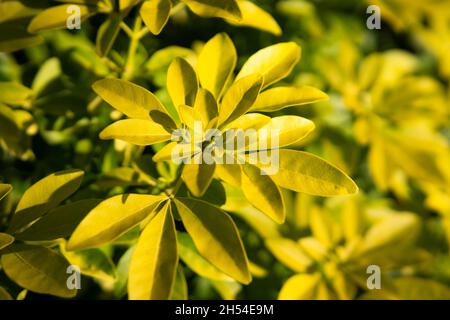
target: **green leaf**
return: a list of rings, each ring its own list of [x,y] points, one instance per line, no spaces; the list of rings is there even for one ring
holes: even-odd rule
[[[248,260],[243,245],[236,227],[234,223],[227,213],[218,208],[200,200],[188,199],[175,199],[176,207],[186,229],[192,238],[200,254],[219,269],[236,280],[247,285],[251,280],[251,276],[248,267]]]
[[[171,139],[171,133],[166,130],[163,126],[152,121],[139,119],[126,119],[117,121],[107,127],[100,132],[99,137],[104,140],[112,139],[116,139],[128,142],[129,143],[137,145],[144,146],[166,141]]]
[[[31,21],[28,27],[29,32],[33,33],[45,30],[65,28],[67,25],[67,20],[74,12],[70,11],[69,8],[74,5],[70,4],[65,4],[56,6],[46,9],[35,16]],[[89,6],[81,5],[77,5],[80,10],[80,17],[82,21],[89,17],[97,12],[97,8]]]
[[[67,286],[67,278],[68,276],[66,272],[69,264],[63,257],[49,249],[42,247],[35,247],[26,250],[2,255],[1,260],[3,268],[8,277],[22,287],[34,292],[45,294],[49,294],[60,297],[69,298],[76,295],[76,290],[70,290]]]
[[[184,273],[182,265],[178,265],[177,270],[176,276],[172,292],[170,299],[173,300],[188,300],[188,288],[186,279]]]
[[[252,165],[244,164],[242,166],[241,187],[245,196],[250,203],[258,209],[267,215],[277,223],[283,223],[285,219],[285,209],[280,190],[270,177],[262,174],[260,169]]]
[[[288,279],[281,289],[279,293],[278,299],[283,300],[312,300],[316,298],[316,292],[321,280],[321,274],[315,273],[313,274],[299,274],[295,275]]]
[[[8,234],[0,232],[0,250],[7,247],[8,246],[12,243],[14,242],[14,237]]]
[[[204,88],[210,91],[216,99],[220,98],[222,93],[231,77],[237,61],[237,54],[233,43],[227,34],[223,33],[219,33],[206,43],[199,56],[197,68],[201,85]]]
[[[145,228],[140,237],[132,258],[129,271],[128,289],[129,295],[129,299],[133,300],[156,299],[169,299],[171,295],[173,285],[175,280],[176,270],[178,262],[177,243],[175,226],[171,212],[169,202],[165,205],[148,224]]]
[[[0,184],[0,200],[1,200],[11,192],[12,188],[13,187],[9,184]]]
[[[308,86],[304,86],[300,87],[277,87],[266,90],[259,95],[255,103],[251,109],[251,111],[256,111],[271,112],[283,109],[284,108],[292,106],[298,106],[313,103],[320,101],[326,100],[328,99],[328,95],[316,88]]]
[[[253,74],[259,74],[264,77],[264,81],[263,88],[284,78],[289,75],[295,65],[300,60],[301,51],[300,47],[293,42],[289,42],[285,43],[281,43],[270,46],[260,50],[249,58],[244,65],[236,78],[236,81]]]
[[[234,83],[227,91],[224,96],[221,104],[219,108],[219,114],[218,125],[225,125],[245,114],[253,105],[261,89],[263,82],[263,78],[257,74],[253,74],[239,80]]]
[[[14,215],[13,215],[9,229],[10,232],[16,232],[61,203],[65,199],[74,193],[79,187],[85,172],[78,170],[68,170],[54,173],[38,181],[26,190],[18,204]]]
[[[302,151],[286,150],[283,149],[279,151],[279,166],[278,171],[271,176],[272,180],[281,187],[295,191],[318,196],[329,196],[344,195],[356,193],[358,189],[356,185],[345,173],[318,157]],[[258,164],[261,169],[265,170],[269,166]]]
[[[115,297],[120,298],[124,297],[127,293],[127,287],[129,267],[134,250],[136,246],[131,246],[121,257],[117,265],[116,272],[116,281],[114,285],[114,293]]]
[[[107,55],[112,47],[119,33],[120,29],[120,23],[122,22],[123,16],[118,13],[112,13],[102,24],[99,28],[97,33],[96,44],[96,49],[98,54],[102,57]]]
[[[102,250],[94,248],[95,249],[89,249],[78,251],[66,251],[64,248],[64,244],[60,246],[63,256],[68,260],[70,264],[78,266],[82,274],[88,276],[98,279],[107,283],[111,283],[115,281],[115,267],[112,261],[106,255]]]
[[[183,232],[179,232],[177,236],[178,242],[178,247],[180,258],[190,269],[199,275],[206,278],[214,280],[223,281],[229,281],[233,278],[231,278],[218,269],[212,264],[205,259],[198,251],[192,239],[188,234]]]
[[[196,14],[201,16],[208,17],[216,17],[225,18],[233,20],[238,20],[242,18],[241,13],[238,5],[236,0],[180,0],[183,2]]]
[[[251,27],[265,31],[271,33],[275,35],[281,35],[282,31],[280,27],[273,17],[267,12],[260,8],[256,5],[250,1],[244,0],[239,0],[238,3],[242,16],[242,19],[238,20],[239,21],[228,20],[228,22],[234,25]]]
[[[70,236],[78,225],[89,212],[101,202],[102,200],[92,199],[78,201],[57,207],[57,208],[51,210],[45,215],[23,231],[15,235],[17,239],[25,241],[47,241]]]
[[[211,164],[202,163],[200,164],[185,164],[183,168],[182,178],[189,190],[195,197],[201,197],[205,193],[209,186],[213,178],[215,170],[215,163]]]
[[[26,87],[19,83],[13,82],[0,82],[0,102],[11,105],[26,105],[30,100],[32,96],[32,90]]]
[[[164,125],[166,123],[158,120],[163,117],[168,117],[164,107],[156,96],[144,88],[124,80],[114,79],[103,79],[94,83],[92,87],[93,89],[100,97],[117,110],[123,113],[129,117],[135,119],[152,120]],[[169,121],[169,119],[164,120]]]
[[[179,106],[182,105],[194,106],[197,93],[198,89],[198,81],[197,76],[195,71],[189,63],[185,59],[176,57],[173,61],[169,67],[167,74],[167,89],[169,93],[172,100],[174,106],[178,109]]]
[[[170,0],[150,0],[143,3],[140,9],[140,14],[145,24],[148,28],[154,35],[158,35],[162,30],[166,24],[169,18],[172,5]]]
[[[280,262],[296,272],[305,272],[312,263],[311,259],[307,256],[296,242],[289,239],[281,238],[266,239],[266,246],[270,251]]]
[[[111,242],[146,218],[148,216],[153,213],[159,204],[164,200],[163,196],[146,195],[136,194],[125,194],[115,196],[103,201],[90,212],[83,220],[75,230],[70,239],[67,246],[67,250],[76,250],[99,246]]]

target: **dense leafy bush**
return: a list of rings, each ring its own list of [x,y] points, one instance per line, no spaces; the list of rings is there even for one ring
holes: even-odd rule
[[[0,0],[0,257],[0,299],[31,299],[43,294],[64,298],[195,299],[209,298],[322,299],[450,299],[449,251],[450,237],[449,61],[448,56],[450,0],[429,0],[414,4],[408,1],[204,0],[66,0],[54,1]],[[376,4],[381,10],[381,29],[368,30],[366,8]],[[372,272],[380,272],[381,289],[370,286]],[[71,29],[78,21],[70,17],[78,12],[82,27]]]

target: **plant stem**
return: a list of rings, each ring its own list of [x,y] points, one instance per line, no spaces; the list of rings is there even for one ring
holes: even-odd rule
[[[131,79],[133,75],[134,71],[135,59],[137,49],[139,42],[139,32],[141,31],[141,27],[142,21],[140,16],[138,15],[135,20],[134,26],[132,32],[130,44],[128,50],[127,60],[126,61],[123,74],[121,79],[127,80]]]

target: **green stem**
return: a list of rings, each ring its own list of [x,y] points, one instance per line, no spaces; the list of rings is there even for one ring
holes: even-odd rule
[[[126,61],[123,74],[121,79],[127,80],[131,79],[133,75],[134,71],[135,60],[137,48],[139,43],[139,32],[141,31],[141,27],[142,21],[140,16],[138,15],[135,20],[130,43],[128,50],[127,60]]]

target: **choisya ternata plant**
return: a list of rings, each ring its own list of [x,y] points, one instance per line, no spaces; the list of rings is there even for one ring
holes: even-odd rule
[[[166,299],[170,297],[178,262],[177,234],[174,220],[180,220],[201,256],[223,273],[244,284],[251,282],[247,257],[234,222],[226,212],[199,198],[205,193],[214,178],[242,189],[248,201],[276,222],[281,223],[285,220],[285,208],[280,187],[314,195],[329,196],[355,193],[357,188],[354,182],[344,173],[323,160],[306,152],[284,149],[268,150],[279,153],[278,171],[270,175],[262,174],[268,163],[249,163],[249,155],[265,152],[269,143],[246,143],[242,148],[241,162],[189,162],[179,165],[177,178],[160,195],[130,194],[119,195],[104,201],[91,211],[75,230],[68,243],[68,250],[86,249],[108,243],[139,223],[143,229],[130,262],[128,285],[129,299]],[[172,161],[174,150],[189,148],[188,159],[192,159],[207,150],[220,158],[229,151],[220,148],[216,141],[208,138],[206,129],[216,129],[225,135],[230,129],[253,129],[256,134],[256,141],[278,140],[277,147],[283,148],[298,142],[314,129],[312,121],[296,116],[284,116],[272,118],[257,112],[269,112],[289,106],[306,104],[327,98],[325,94],[311,87],[268,87],[287,76],[300,58],[300,48],[294,43],[280,43],[261,50],[249,58],[235,78],[233,74],[237,59],[236,49],[227,34],[219,34],[205,44],[195,67],[179,57],[169,67],[167,75],[167,88],[175,109],[170,113],[152,93],[141,87],[123,80],[105,79],[95,83],[92,88],[100,97],[129,118],[115,122],[100,132],[101,139],[116,139],[140,146],[146,146],[171,140],[173,131],[188,127],[200,143],[196,144],[174,141],[167,144],[154,155],[153,161]],[[184,183],[189,191],[187,196],[180,197],[178,192]],[[193,122],[200,122],[204,130],[200,132],[192,130]],[[267,137],[264,132],[276,133]]]

